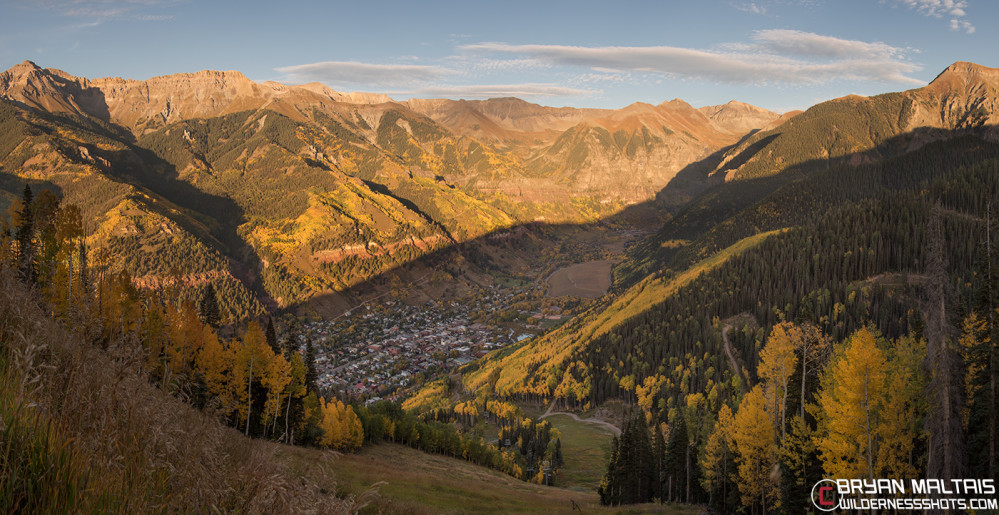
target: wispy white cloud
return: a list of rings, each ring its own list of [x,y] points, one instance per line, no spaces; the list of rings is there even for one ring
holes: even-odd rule
[[[766,7],[762,5],[755,2],[741,2],[739,3],[735,3],[729,4],[733,7],[738,10],[749,13],[762,15],[767,13]]]
[[[390,95],[479,99],[503,97],[531,98],[592,96],[601,93],[597,90],[592,90],[572,88],[550,83],[523,83],[521,84],[463,85],[430,86],[408,90],[384,92]]]
[[[922,69],[905,58],[906,50],[885,44],[850,40],[791,30],[768,30],[753,33],[750,42],[731,44],[707,50],[667,46],[631,47],[592,47],[553,45],[514,45],[503,43],[482,43],[461,46],[466,51],[487,54],[507,54],[539,60],[553,65],[588,68],[592,70],[610,70],[701,79],[722,83],[749,84],[813,84],[841,80],[874,81],[918,85],[924,83],[907,75]]]
[[[395,87],[433,81],[458,73],[456,71],[438,66],[403,64],[377,64],[348,61],[327,61],[321,62],[281,67],[275,70],[285,74],[284,80],[293,83],[320,82],[332,85],[360,85],[372,87]]]
[[[154,21],[172,20],[174,16],[160,12],[159,10],[183,3],[188,0],[22,0],[14,4],[21,8],[32,9],[40,9],[57,13],[66,17],[82,21],[73,27],[79,28],[94,27],[113,20]]]
[[[774,29],[755,31],[751,38],[755,44],[755,49],[765,52],[781,55],[842,59],[865,58],[890,58],[904,54],[906,49],[891,46],[881,42],[867,42],[843,39],[795,30]]]
[[[895,0],[896,4],[900,4],[915,10],[922,15],[938,18],[950,18],[949,26],[951,30],[962,31],[971,34],[975,32],[975,27],[970,21],[966,20],[968,4],[965,0]]]

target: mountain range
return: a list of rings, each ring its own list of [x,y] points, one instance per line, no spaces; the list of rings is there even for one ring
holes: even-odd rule
[[[27,61],[0,74],[4,134],[0,160],[8,203],[19,194],[19,183],[35,180],[59,189],[68,201],[79,204],[93,224],[88,229],[93,247],[110,249],[106,259],[127,269],[142,286],[161,285],[176,279],[196,286],[210,279],[226,297],[231,318],[259,312],[263,303],[274,308],[304,302],[321,293],[335,294],[432,251],[525,223],[579,223],[596,221],[632,204],[649,200],[686,166],[784,118],[774,113],[737,102],[697,109],[678,99],[655,106],[637,103],[619,110],[549,108],[510,98],[481,101],[423,100],[396,102],[382,95],[336,92],[320,84],[288,86],[272,82],[256,83],[237,72],[207,71],[137,80],[80,78]],[[188,255],[172,255],[180,243]]]
[[[354,302],[342,293],[389,270],[460,243],[527,223],[574,224],[599,221],[630,205],[654,206],[644,223],[668,220],[619,271],[633,283],[678,257],[690,264],[754,232],[724,230],[741,222],[731,218],[791,182],[844,163],[855,166],[903,154],[935,140],[969,132],[995,139],[997,70],[969,63],[955,62],[924,88],[869,97],[848,96],[782,115],[735,101],[697,109],[678,99],[655,105],[636,103],[617,110],[544,107],[513,98],[474,101],[438,99],[397,102],[383,95],[337,92],[317,83],[293,86],[253,82],[238,72],[206,71],[136,80],[80,78],[26,61],[0,74],[0,176],[5,204],[17,197],[24,182],[38,182],[57,189],[85,211],[91,246],[107,250],[102,258],[131,273],[139,285],[150,287],[178,281],[198,287],[211,280],[222,293],[231,320],[272,308],[303,304],[324,294],[326,314],[345,309]],[[663,245],[669,241],[690,241],[691,245]]]

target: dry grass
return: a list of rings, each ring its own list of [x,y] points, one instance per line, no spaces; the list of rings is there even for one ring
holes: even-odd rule
[[[362,449],[360,453],[340,455],[332,464],[344,494],[358,494],[381,482],[378,494],[368,508],[368,512],[430,514],[447,513],[570,513],[573,500],[587,513],[603,510],[594,491],[583,492],[543,486],[520,481],[502,473],[461,460],[425,453],[401,445],[382,444]],[[288,450],[298,454],[301,461],[310,459],[310,451],[302,449]]]
[[[5,431],[7,452],[1,493],[17,486],[16,478],[43,480],[51,463],[62,464],[66,482],[77,488],[69,501],[48,506],[43,511],[147,512],[151,511],[279,513],[299,512],[332,513],[351,511],[351,501],[335,497],[335,483],[327,463],[320,462],[292,474],[287,463],[277,458],[279,445],[251,441],[175,397],[150,384],[140,364],[144,361],[140,345],[129,339],[113,342],[104,350],[89,343],[86,335],[91,333],[87,319],[81,316],[65,325],[73,330],[69,332],[40,309],[36,296],[12,278],[10,272],[0,271],[0,343],[2,347],[4,426],[21,425],[28,440],[17,447]],[[20,506],[32,507],[39,492],[30,490]]]

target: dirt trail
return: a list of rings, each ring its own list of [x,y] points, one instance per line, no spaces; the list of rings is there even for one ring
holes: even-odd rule
[[[614,435],[619,436],[621,435],[621,430],[616,426],[600,419],[592,418],[581,419],[576,414],[565,412],[553,412],[555,401],[552,401],[545,413],[538,418],[542,419],[556,415],[566,415],[579,422],[580,422],[602,426],[612,431]]]
[[[732,351],[731,345],[728,338],[728,333],[732,326],[732,323],[726,323],[722,330],[722,334],[725,352],[726,352],[731,368],[738,373],[744,384],[747,388],[749,384],[742,368],[738,366],[737,362]]]

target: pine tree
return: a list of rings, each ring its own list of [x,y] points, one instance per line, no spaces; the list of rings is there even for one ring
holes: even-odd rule
[[[30,185],[26,184],[22,196],[20,209],[16,213],[16,241],[18,245],[18,267],[22,280],[32,284],[35,278],[34,261],[34,246],[33,242],[34,234],[33,195]]]
[[[311,337],[307,337],[306,342],[304,359],[306,367],[305,383],[308,392],[314,392],[318,393],[318,373],[315,360],[316,356],[314,346]]]
[[[198,308],[199,314],[204,323],[217,330],[221,321],[221,315],[216,292],[213,283],[209,282],[203,291],[198,303]]]
[[[991,198],[986,207],[985,230],[976,270],[978,288],[975,294],[974,311],[964,318],[960,342],[965,364],[965,393],[967,400],[963,422],[966,428],[968,447],[983,450],[969,455],[969,475],[973,477],[996,477],[999,473],[999,428],[996,423],[999,416],[999,396],[996,391],[999,380],[999,289],[999,217],[993,215]]]
[[[667,502],[665,485],[667,480],[667,446],[661,430],[655,425],[652,430],[652,457],[653,463],[652,486],[652,497],[657,499],[661,502]]]
[[[78,246],[79,268],[79,274],[78,272],[80,286],[81,298],[87,299],[90,291],[89,276],[89,270],[87,256],[87,247],[83,239],[80,239]]]
[[[665,462],[666,484],[664,488],[667,500],[671,502],[687,502],[688,489],[687,485],[688,471],[688,457],[689,439],[685,417],[678,414],[670,425],[669,437],[665,450]]]
[[[272,317],[268,315],[268,320],[265,332],[266,341],[276,355],[281,355],[282,351],[278,344],[276,333]]]
[[[620,450],[621,444],[619,439],[616,435],[612,438],[611,447],[611,453],[607,467],[607,471],[604,476],[598,489],[601,504],[604,505],[616,506],[621,504],[621,484],[623,480],[621,476]]]

